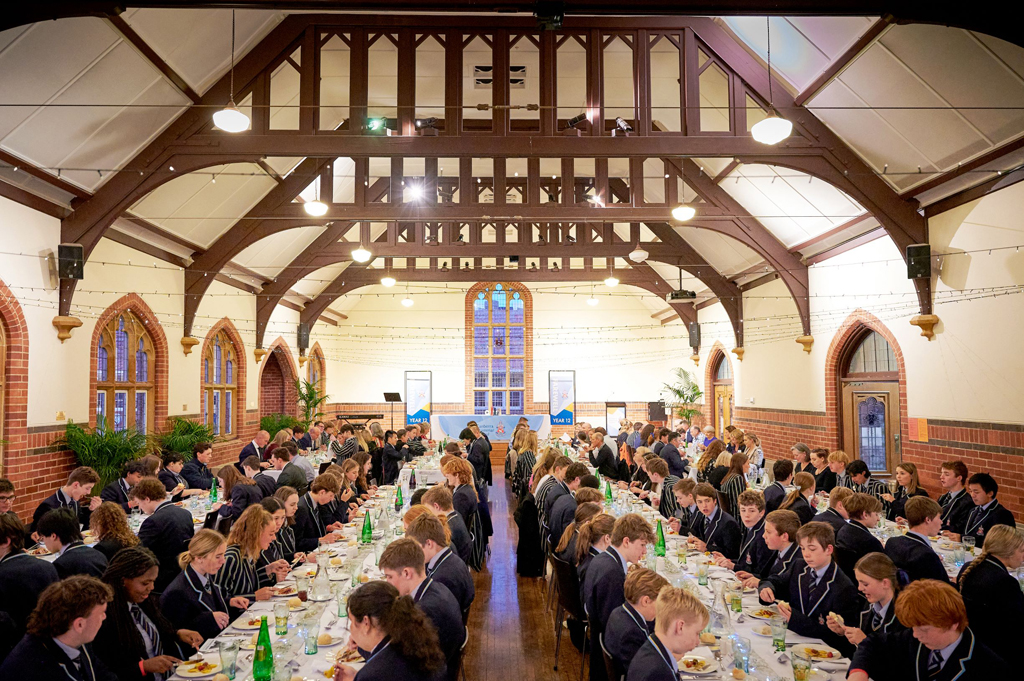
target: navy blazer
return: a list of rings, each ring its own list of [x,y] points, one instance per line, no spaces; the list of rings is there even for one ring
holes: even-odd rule
[[[654,454],[660,454],[661,449],[668,443],[658,440],[653,443],[652,450]]]
[[[161,469],[158,474],[158,478],[164,485],[167,492],[169,493],[176,488],[178,484],[184,484],[187,489],[189,484],[182,475],[174,473],[167,469]],[[172,501],[180,501],[183,495],[180,492],[172,497]]]
[[[817,514],[813,517],[813,521],[818,522],[824,522],[832,526],[835,533],[838,536],[839,531],[848,523],[834,508],[829,508],[824,511]]]
[[[602,477],[617,480],[619,476],[619,471],[617,462],[614,454],[608,445],[605,442],[598,450],[596,454],[592,449],[588,454],[589,459],[592,465]]]
[[[820,639],[848,656],[854,648],[845,637],[833,633],[827,626],[825,621],[830,612],[836,612],[846,621],[857,621],[863,601],[852,581],[844,574],[834,560],[827,568],[821,579],[823,590],[813,602],[810,596],[810,585],[815,571],[805,564],[802,570],[791,569],[788,583],[780,584],[783,588],[774,590],[776,600],[787,600],[792,608],[792,615],[789,622],[789,629],[800,635]]]
[[[297,448],[301,451],[303,450],[312,449],[314,445],[311,436],[307,430],[296,442]]]
[[[975,506],[970,495],[965,488],[954,498],[947,492],[939,497],[938,502],[942,510],[942,530],[950,531],[959,534],[963,534],[968,517]]]
[[[433,567],[427,567],[427,576],[431,577],[434,581],[447,587],[458,603],[462,612],[466,612],[470,607],[475,597],[475,586],[467,565],[451,548],[445,547],[437,556]]]
[[[902,625],[896,616],[895,607],[895,597],[890,603],[883,618],[876,628],[873,624],[873,608],[871,604],[865,602],[866,607],[862,609],[858,617],[857,627],[867,635],[888,634],[894,634],[906,630],[906,627]]]
[[[0,667],[0,678],[22,681],[73,681],[79,678],[74,673],[74,665],[65,652],[50,638],[42,638],[26,634],[8,656]],[[117,677],[92,650],[91,643],[80,647],[79,663],[83,681],[118,681]]]
[[[607,550],[594,557],[585,568],[582,578],[582,587],[583,603],[589,618],[591,628],[599,633],[603,633],[611,613],[625,602],[624,592],[625,570],[617,550],[611,545]]]
[[[856,648],[850,668],[864,670],[874,681],[905,681],[917,679],[924,681],[967,681],[1012,678],[1008,664],[975,636],[971,626],[964,630],[960,643],[936,675],[930,677],[927,670],[931,651],[913,637],[913,630],[905,630],[894,634],[869,636]]]
[[[195,457],[184,464],[181,475],[187,481],[189,489],[195,489],[210,490],[212,486],[213,476],[208,467]]]
[[[79,540],[66,546],[64,551],[58,558],[53,561],[53,566],[62,580],[75,575],[83,575],[101,578],[107,567],[108,562],[106,556],[94,548],[85,545]]]
[[[565,481],[559,481],[556,479],[554,484],[550,488],[544,498],[542,504],[542,515],[550,528],[550,520],[555,502],[560,498],[567,495],[572,496]]]
[[[679,681],[679,676],[673,671],[670,654],[657,638],[656,634],[651,634],[637,652],[630,663],[626,677],[627,681]]]
[[[230,500],[219,508],[219,515],[223,517],[230,517],[237,520],[248,507],[255,504],[259,504],[263,498],[263,494],[259,486],[255,484],[236,484],[231,488]]]
[[[472,538],[467,525],[457,511],[453,510],[448,512],[447,517],[448,526],[451,534],[450,545],[464,562],[468,565],[471,559],[473,546]]]
[[[613,658],[620,669],[627,670],[639,649],[644,645],[648,636],[654,632],[654,622],[647,622],[641,614],[626,601],[621,606],[613,611],[609,617],[605,630],[602,636],[602,642],[606,651]],[[608,681],[618,681],[616,678]]]
[[[255,456],[257,459],[262,461],[262,453],[251,440],[240,452],[238,461],[240,465],[244,460],[250,456]],[[309,448],[309,443],[305,446],[301,445],[301,439],[298,445],[299,450]],[[304,436],[308,441],[308,434]]]
[[[665,460],[669,467],[669,475],[679,478],[685,477],[688,471],[688,467],[683,460],[678,449],[672,443],[668,443],[657,453],[661,459]]]
[[[99,495],[103,501],[110,501],[119,504],[127,514],[131,510],[128,504],[128,492],[130,488],[122,477],[105,486]]]
[[[433,675],[422,672],[415,668],[406,658],[402,657],[396,645],[390,645],[390,639],[386,638],[372,652],[367,654],[366,664],[357,673],[356,678],[360,681],[435,681],[445,678],[446,670],[442,669],[438,673]]]
[[[577,503],[573,494],[561,494],[553,504],[548,520],[548,526],[550,531],[553,545],[557,546],[565,530],[574,520],[574,515],[577,508]]]
[[[820,473],[815,473],[813,469],[809,472],[815,477],[816,491],[820,491],[829,492],[837,486],[837,476],[827,465]]]
[[[1024,596],[1015,578],[1009,574],[1004,564],[994,557],[988,556],[983,560],[970,563],[961,569],[958,579],[969,621],[977,635],[999,656],[1007,660],[1015,659],[1020,646],[1017,628],[1013,624],[1019,623],[1024,615]],[[967,571],[973,563],[973,568]]]
[[[141,544],[152,551],[159,561],[159,573],[155,587],[157,592],[162,592],[181,571],[178,564],[178,556],[188,549],[188,545],[195,533],[192,516],[190,512],[167,501],[160,505],[149,518],[142,523],[138,533]]]
[[[766,514],[778,509],[786,494],[785,489],[781,483],[776,481],[766,487],[763,492],[766,506]]]
[[[740,546],[739,556],[734,562],[734,571],[744,571],[759,577],[767,573],[775,557],[775,552],[769,549],[763,537],[764,533],[765,520],[763,516],[754,528],[747,528]]]
[[[799,495],[791,506],[786,509],[797,513],[802,525],[812,521],[816,513],[815,510],[810,507],[806,497]]]
[[[704,521],[695,536],[706,543],[706,551],[713,552],[717,551],[727,558],[733,560],[737,559],[744,534],[739,525],[734,518],[720,507],[716,507],[715,516],[709,521],[705,515]]]
[[[271,497],[275,494],[277,487],[277,481],[270,476],[262,472],[255,475],[252,479],[261,490],[263,498]]]
[[[207,576],[209,591],[204,590],[201,579],[190,565],[175,578],[160,597],[161,609],[166,618],[178,629],[188,629],[196,631],[206,639],[214,638],[221,633],[221,629],[217,624],[213,612],[229,612],[226,600],[218,585],[214,581],[214,575]]]
[[[33,519],[28,530],[29,534],[35,532],[36,526],[41,517],[51,510],[62,508],[69,508],[78,518],[80,525],[88,528],[91,511],[88,505],[82,505],[66,496],[60,488],[59,490],[42,501],[33,513]]]
[[[467,459],[474,469],[475,475],[478,480],[485,480],[490,466],[489,453],[490,451],[489,444],[484,438],[477,438],[467,447]]]
[[[387,442],[383,448],[382,455],[383,477],[383,484],[386,485],[392,484],[398,478],[400,469],[400,463],[405,459],[400,451],[396,450],[394,446]]]
[[[462,611],[457,600],[445,585],[429,577],[422,582],[413,595],[414,602],[432,622],[437,630],[441,649],[445,656],[448,668],[458,677],[458,657],[466,638],[466,628],[462,621]]]
[[[836,535],[835,552],[836,560],[845,574],[849,577],[851,581],[855,581],[854,566],[858,560],[869,553],[876,552],[884,552],[881,542],[859,521],[852,519],[844,525]]]
[[[769,588],[776,591],[785,587],[793,570],[802,571],[805,565],[800,549],[796,543],[792,543],[783,555],[778,551],[773,551],[771,560],[765,574],[761,575],[761,580],[758,586],[758,592],[765,588]]]
[[[308,490],[309,484],[304,471],[291,461],[288,461],[282,469],[276,481],[276,490],[284,486],[291,486],[301,496],[305,494]]]
[[[988,508],[983,510],[979,507],[975,507],[968,516],[965,526],[964,536],[976,536],[978,546],[982,545],[987,532],[995,525],[1000,524],[1016,527],[1016,522],[1013,514],[995,499]]]
[[[15,633],[18,639],[23,635],[28,616],[35,609],[39,596],[46,587],[55,582],[59,581],[60,577],[55,567],[50,563],[30,555],[22,551],[5,555],[0,564],[0,609],[9,615],[15,626]]]
[[[471,484],[460,484],[453,492],[453,504],[454,508],[462,518],[467,528],[471,526],[473,515],[478,511],[478,502],[477,497]]]
[[[327,534],[320,508],[312,499],[311,494],[307,493],[301,497],[294,517],[295,521],[293,528],[295,536],[295,550],[307,553],[316,550],[319,545],[319,539]]]
[[[929,542],[916,535],[909,533],[907,535],[890,538],[885,545],[884,550],[897,567],[905,571],[911,581],[922,579],[933,579],[945,582],[949,582],[948,574],[940,558]]]

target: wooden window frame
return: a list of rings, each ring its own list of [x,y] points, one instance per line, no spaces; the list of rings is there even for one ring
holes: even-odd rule
[[[466,335],[468,345],[470,394],[467,400],[467,407],[476,413],[476,392],[487,392],[487,412],[493,408],[493,393],[503,393],[502,409],[505,415],[521,415],[527,413],[529,401],[527,374],[530,368],[528,358],[532,356],[531,351],[532,336],[528,328],[532,321],[532,299],[525,286],[517,282],[489,282],[470,290],[466,299],[466,313],[471,329]],[[493,294],[499,285],[506,294],[505,321],[494,323],[493,318]],[[496,358],[505,361],[505,386],[493,387],[493,362]],[[521,354],[510,354],[510,340],[512,328],[521,328],[523,332],[523,350]],[[511,362],[514,358],[523,360],[522,386],[511,387]],[[475,387],[476,359],[487,360],[487,386]],[[481,292],[487,301],[487,323],[476,321],[474,304]],[[511,321],[511,301],[517,292],[523,304],[523,319],[521,323]],[[495,354],[493,344],[493,330],[501,327],[505,332],[505,354]],[[475,332],[477,328],[487,328],[487,353],[477,353],[475,345]],[[514,391],[522,394],[521,414],[510,414],[510,395]]]
[[[106,381],[99,381],[99,357],[97,349],[97,364],[94,375],[96,379],[95,391],[105,393],[105,416],[108,427],[114,427],[115,394],[119,392],[127,392],[125,428],[136,428],[136,393],[144,390],[147,394],[145,433],[153,432],[155,423],[155,406],[157,394],[156,375],[156,358],[154,342],[144,323],[128,309],[114,316],[101,331],[100,337],[107,351]],[[116,360],[117,354],[116,335],[122,318],[125,323],[125,330],[128,334],[127,349],[127,380],[120,381],[116,380]],[[147,381],[136,381],[136,355],[141,339],[143,343],[142,350],[147,354]],[[98,413],[93,415],[98,423]]]
[[[220,392],[218,415],[220,420],[218,437],[227,441],[238,438],[239,422],[238,402],[239,358],[241,354],[233,341],[224,329],[220,329],[208,342],[204,356],[201,408],[202,417],[206,425],[214,427],[213,418],[214,393]],[[220,383],[215,381],[216,347],[221,347]],[[232,411],[229,422],[225,417],[226,394],[231,394]],[[227,381],[227,361],[233,362],[232,381]],[[207,361],[209,365],[209,372],[205,371]],[[231,432],[225,432],[227,426],[231,427]]]

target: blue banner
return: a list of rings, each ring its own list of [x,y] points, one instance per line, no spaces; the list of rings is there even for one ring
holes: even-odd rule
[[[549,375],[549,410],[552,425],[570,425],[574,424],[575,398],[575,371],[569,370],[550,370]]]
[[[489,440],[504,442],[509,440],[518,420],[523,417],[519,415],[503,415],[499,416],[469,415],[435,415],[434,417],[443,432],[451,439],[458,439],[459,435],[469,421],[476,421],[482,433],[486,434]],[[526,415],[530,429],[540,431],[544,423],[544,415]]]
[[[418,424],[424,422],[429,422],[431,410],[432,392],[432,376],[430,371],[406,371],[405,375],[406,387],[406,425]]]

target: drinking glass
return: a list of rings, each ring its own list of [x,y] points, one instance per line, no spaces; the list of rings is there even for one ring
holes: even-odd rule
[[[742,584],[731,584],[728,588],[728,596],[731,610],[736,613],[742,613],[742,599],[743,589]]]
[[[340,618],[347,618],[347,609],[348,585],[343,581],[341,582],[336,582],[334,586],[335,596],[337,608],[337,616]]]
[[[305,648],[304,652],[308,655],[315,655],[318,651],[318,639],[320,628],[319,618],[310,618],[306,625]]]
[[[296,584],[297,596],[301,601],[306,602],[308,596],[309,578],[305,572],[304,572],[296,576]]]
[[[952,555],[954,564],[959,568],[963,566],[966,562],[966,557],[964,544],[960,542],[956,542],[952,544]]]
[[[743,670],[745,673],[750,671],[749,667],[750,663],[751,647],[751,643],[750,639],[736,635],[732,635],[730,639],[732,650],[734,668]]]
[[[781,618],[772,618],[769,622],[774,650],[778,652],[785,652],[786,646],[787,622]]]
[[[699,585],[704,586],[708,585],[709,573],[709,567],[707,559],[703,556],[697,557],[696,572]]]
[[[975,554],[976,538],[972,536],[963,536],[962,541],[964,548],[965,554],[972,556]]]
[[[790,654],[793,673],[794,681],[809,681],[811,666],[811,660],[803,651],[794,651]]]
[[[220,659],[223,673],[230,679],[235,679],[237,668],[236,664],[239,647],[239,639],[234,639],[222,640],[218,642]]]
[[[287,603],[283,601],[279,601],[274,605],[275,627],[275,632],[279,637],[287,634],[289,611]]]

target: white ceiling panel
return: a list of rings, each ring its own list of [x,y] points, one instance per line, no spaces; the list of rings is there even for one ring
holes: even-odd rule
[[[232,262],[265,276],[273,278],[283,271],[303,250],[325,231],[325,226],[310,226],[286,230],[277,233],[260,240],[245,249],[233,258]]]
[[[754,251],[745,245],[732,238],[710,230],[691,227],[675,226],[675,231],[681,236],[710,264],[718,271],[726,276],[730,276],[747,269],[762,262],[762,258]]]
[[[673,290],[680,287],[680,269],[674,265],[658,262],[649,262],[648,264],[666,281]],[[684,271],[682,273],[682,288],[699,292],[707,289],[707,286],[697,278]],[[657,305],[660,310],[664,305]]]
[[[130,210],[134,213],[205,248],[247,212],[276,185],[276,181],[265,174],[258,165],[245,163],[212,167],[171,180],[138,201]]]
[[[228,71],[230,64],[231,42],[231,9],[164,9],[131,9],[123,15],[127,22],[152,49],[199,94],[203,93]],[[281,11],[239,10],[235,12],[236,36],[236,61],[271,31],[285,16]]]
[[[824,71],[873,24],[874,19],[866,17],[771,17],[772,69],[777,70],[798,92],[807,87]],[[767,24],[765,17],[735,16],[722,19],[735,35],[763,60],[767,58]]]
[[[325,267],[315,271],[295,284],[292,288],[298,293],[315,298],[332,281],[344,271],[352,263],[346,262]]]

